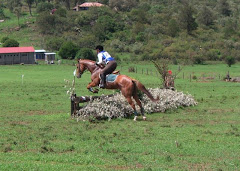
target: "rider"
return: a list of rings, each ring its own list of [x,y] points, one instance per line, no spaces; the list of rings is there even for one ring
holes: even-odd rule
[[[117,64],[114,58],[110,56],[111,55],[107,52],[102,49],[104,49],[103,46],[99,45],[96,48],[98,59],[98,63],[97,61],[96,65],[102,64],[106,64],[106,65],[102,70],[100,73],[100,77],[101,79],[99,87],[101,88],[105,88],[106,80],[106,75],[109,74],[110,74],[116,69],[117,65]]]

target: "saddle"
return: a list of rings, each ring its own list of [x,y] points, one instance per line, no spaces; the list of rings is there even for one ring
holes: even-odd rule
[[[106,75],[106,82],[114,82],[119,75],[115,74],[110,74]]]

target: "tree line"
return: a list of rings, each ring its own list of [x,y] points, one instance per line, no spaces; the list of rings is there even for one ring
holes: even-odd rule
[[[28,7],[30,15],[36,17],[36,25],[40,34],[45,38],[44,46],[50,50],[59,51],[62,57],[71,59],[75,57],[78,51],[83,48],[92,49],[98,44],[102,44],[119,60],[123,60],[122,56],[127,56],[127,59],[134,60],[153,60],[161,58],[166,58],[170,59],[175,63],[183,59],[187,59],[198,64],[202,64],[207,60],[224,60],[228,59],[235,60],[240,60],[239,26],[240,8],[238,1],[234,0],[213,0],[215,1],[189,0],[104,0],[94,1],[106,5],[102,7],[92,7],[88,10],[78,11],[73,11],[72,7],[87,1],[81,0],[4,0],[0,9],[0,16],[4,14],[1,9],[7,8],[18,16],[21,14],[20,8],[23,4]],[[76,48],[70,52],[62,53],[64,45]],[[56,9],[55,14],[51,14],[52,9]]]

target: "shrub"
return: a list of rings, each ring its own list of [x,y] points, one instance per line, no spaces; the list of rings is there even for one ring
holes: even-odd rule
[[[112,39],[114,40],[110,41],[110,47],[111,47],[117,52],[123,52],[124,50],[125,44],[121,41],[118,39]]]
[[[220,52],[218,49],[210,49],[209,52],[208,50],[206,54],[208,59],[211,60],[218,60],[221,53]]]
[[[61,17],[66,17],[67,13],[67,11],[65,9],[61,8],[59,8],[59,10],[58,8],[54,14],[57,15],[59,15]]]
[[[95,48],[96,41],[96,37],[94,35],[90,34],[86,34],[85,36],[84,34],[82,38],[81,36],[81,38],[77,40],[77,45],[80,47],[91,48]]]
[[[3,44],[3,47],[19,47],[19,42],[15,41],[17,40],[11,39],[6,40]]]
[[[197,76],[195,75],[193,75],[192,78],[193,80],[197,80]]]
[[[141,43],[134,43],[131,48],[131,51],[135,54],[139,54],[143,52],[143,44]]]
[[[83,48],[81,49],[77,52],[77,53],[75,57],[77,59],[85,59],[94,60],[95,62],[96,58],[93,53],[92,49],[87,48]]]
[[[1,39],[1,43],[5,43],[5,41],[9,39],[9,37],[4,37]]]
[[[235,64],[236,61],[234,57],[232,56],[227,56],[225,59],[225,61],[230,68],[231,66],[231,65]]]
[[[50,13],[50,9],[51,11],[54,7],[53,4],[45,2],[41,2],[43,3],[39,3],[36,9],[36,12],[39,13],[45,11],[49,11]]]
[[[128,72],[135,72],[135,68],[132,66],[131,65],[128,69]]]
[[[59,51],[59,57],[60,55],[62,59],[74,59],[78,50],[79,50],[78,48],[74,43],[70,42],[64,42]]]
[[[5,18],[7,16],[5,16],[2,4],[0,4],[0,18]]]
[[[52,50],[54,50],[59,51],[59,50],[64,42],[64,39],[60,37],[51,37],[53,38],[48,38],[46,42],[46,45],[47,49]]]
[[[203,56],[199,55],[195,55],[194,57],[193,55],[193,63],[196,64],[204,64],[205,60],[206,60]]]

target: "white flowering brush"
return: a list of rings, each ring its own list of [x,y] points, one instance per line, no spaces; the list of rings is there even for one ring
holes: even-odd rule
[[[98,98],[87,103],[87,105],[82,108],[78,111],[77,112],[77,116],[74,116],[79,120],[85,120],[89,118],[97,118],[99,119],[106,118],[110,119],[115,118],[122,118],[133,114],[133,110],[125,98],[121,93],[118,93],[111,97],[103,96],[101,96]],[[150,114],[151,113],[164,112],[168,109],[178,108],[178,107],[182,106],[184,107],[197,105],[197,103],[193,98],[191,95],[186,95],[181,92],[173,91],[168,89],[164,89],[157,88],[153,89],[148,89],[154,97],[160,96],[160,100],[159,101],[155,103],[153,102],[144,94],[141,101],[144,109],[146,113]],[[139,108],[136,104],[136,108],[140,114]]]

